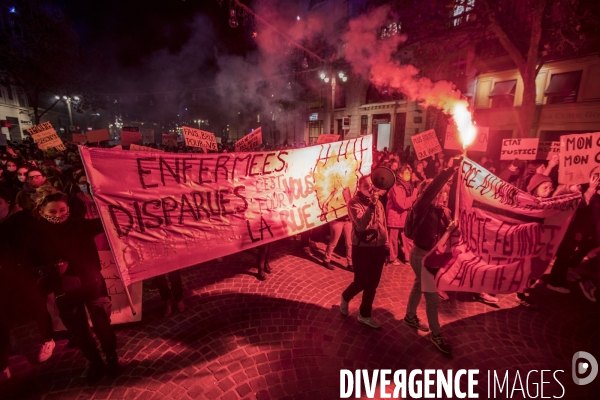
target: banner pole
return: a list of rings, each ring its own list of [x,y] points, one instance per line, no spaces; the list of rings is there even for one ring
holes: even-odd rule
[[[129,290],[129,286],[124,285],[124,287],[127,299],[133,316],[136,316],[136,313],[131,296]]]

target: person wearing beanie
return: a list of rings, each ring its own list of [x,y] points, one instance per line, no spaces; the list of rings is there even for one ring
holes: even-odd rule
[[[526,188],[529,193],[537,197],[545,198],[550,197],[552,192],[553,186],[552,180],[548,176],[541,174],[537,173],[532,176]]]

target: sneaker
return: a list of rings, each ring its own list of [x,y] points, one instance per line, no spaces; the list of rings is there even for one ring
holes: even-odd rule
[[[43,343],[39,352],[38,357],[38,362],[44,362],[48,360],[52,355],[55,347],[55,343],[52,339],[50,341]]]
[[[406,315],[403,320],[406,325],[424,332],[428,332],[429,328],[425,325],[420,322],[419,318],[415,316],[415,317],[411,318],[407,315]]]
[[[98,361],[90,364],[89,368],[86,374],[86,383],[89,385],[94,385],[98,383],[106,374],[106,366],[103,361]]]
[[[261,281],[265,281],[267,278],[265,274],[263,273],[258,273],[257,275],[257,279]]]
[[[528,308],[532,310],[539,310],[539,306],[533,302],[531,300],[529,297],[524,295],[524,293],[517,293],[517,297],[519,301],[519,305],[523,307]]]
[[[388,265],[393,266],[398,266],[402,265],[401,261],[397,259],[396,260],[390,261],[388,264]]]
[[[358,321],[359,322],[375,329],[380,329],[381,327],[381,325],[375,320],[371,317],[362,317],[359,312]]]
[[[268,274],[271,274],[272,273],[272,269],[270,265],[271,264],[265,263],[264,266],[264,272]]]
[[[182,299],[176,303],[176,306],[179,312],[184,312],[185,310],[185,305]]]
[[[340,306],[340,312],[342,315],[347,316],[348,314],[348,310],[349,302],[344,299],[342,295],[341,297]]]
[[[118,377],[120,373],[120,367],[118,359],[119,358],[115,355],[110,357],[107,356],[106,361],[106,376],[110,379],[114,379]]]
[[[547,284],[547,288],[556,292],[566,294],[570,293],[570,289],[564,287],[549,285],[551,284]]]
[[[483,292],[481,293],[475,293],[474,295],[474,299],[483,303],[492,304],[497,304],[499,301],[499,299],[487,293]]]
[[[333,270],[336,269],[332,266],[330,261],[324,261],[323,263],[324,267],[330,270]]]
[[[579,285],[585,297],[589,300],[593,302],[596,302],[595,294],[596,288],[594,284],[590,281],[588,280],[584,282],[580,280]]]
[[[452,349],[451,348],[446,342],[442,334],[438,335],[437,336],[432,334],[430,339],[441,352],[445,354],[451,354]]]
[[[449,298],[448,294],[444,291],[438,291],[438,295],[440,299],[444,301],[448,301],[449,299]]]

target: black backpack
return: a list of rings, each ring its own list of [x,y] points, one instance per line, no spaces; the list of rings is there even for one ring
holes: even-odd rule
[[[427,213],[426,210],[421,217],[417,220],[415,213],[413,208],[411,208],[408,213],[405,222],[404,232],[405,236],[409,239],[414,240],[415,234],[418,228],[422,223]]]

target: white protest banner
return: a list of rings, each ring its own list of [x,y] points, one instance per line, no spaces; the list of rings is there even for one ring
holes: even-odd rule
[[[593,133],[567,135],[561,136],[560,144],[559,163],[559,183],[564,184],[579,184],[588,183],[592,174],[600,172],[600,131]]]
[[[262,129],[263,128],[259,127],[249,134],[245,136],[239,140],[235,143],[235,152],[247,152],[252,151],[258,146],[262,144]]]
[[[72,142],[75,143],[86,143],[87,141],[88,140],[86,135],[84,134],[72,134]]]
[[[204,148],[210,150],[218,151],[217,143],[215,137],[213,133],[184,126],[182,128],[186,146]]]
[[[106,129],[100,129],[98,130],[94,130],[86,132],[87,140],[89,143],[93,143],[108,140],[110,140],[110,136],[108,130]]]
[[[125,292],[125,288],[121,279],[120,279],[116,264],[112,255],[111,251],[98,251],[99,256],[102,269],[101,273],[105,281],[112,306],[110,319],[112,324],[120,324],[141,321],[142,317],[142,302],[143,286],[142,282],[136,282],[129,286],[129,290],[136,315],[133,315]],[[52,295],[47,298],[47,308],[52,318],[53,327],[55,331],[59,331],[66,330],[59,317],[59,313],[54,300],[54,296]]]
[[[463,146],[461,141],[459,132],[456,125],[451,123],[447,127],[444,143],[444,150],[458,150],[463,151]],[[467,150],[485,152],[487,151],[489,136],[489,127],[484,127],[476,126],[476,135],[472,144],[467,147]]]
[[[560,141],[539,141],[537,153],[536,158],[538,160],[551,160],[553,156],[559,156],[560,150]]]
[[[334,142],[340,140],[340,135],[332,134],[322,134],[318,136],[316,144],[322,144]]]
[[[66,148],[61,140],[52,126],[50,122],[45,122],[35,126],[27,130],[31,135],[35,141],[38,146],[39,150],[45,150],[50,148],[54,148],[57,150],[62,151],[66,150]]]
[[[130,151],[152,152],[164,152],[164,150],[160,149],[151,148],[151,147],[142,146],[135,144],[131,144],[130,147]]]
[[[418,160],[421,160],[428,157],[436,154],[443,151],[436,134],[434,129],[432,129],[418,134],[411,137],[412,143],[416,153]]]
[[[176,153],[144,154],[95,148],[80,148],[82,158],[121,276],[126,284],[138,281],[298,234],[348,214],[344,195],[354,195],[359,177],[370,173],[372,161],[372,136],[363,136],[355,139],[293,150],[247,153],[200,154],[196,153]]]
[[[551,262],[581,199],[580,193],[545,199],[539,199],[505,182],[471,160],[465,158],[458,170],[458,228],[451,236],[445,252],[434,250],[424,258],[424,266],[440,268],[435,276],[436,288],[443,291],[456,291],[498,293],[523,292],[529,285],[530,280],[540,278]]]
[[[154,129],[144,128],[143,127],[140,131],[142,135],[142,142],[143,144],[147,144],[154,143],[155,139],[154,138]]]
[[[162,134],[162,144],[166,146],[177,146],[178,138],[179,137],[175,134]]]
[[[512,160],[516,159],[523,160],[536,160],[539,138],[513,138],[511,139],[506,139],[502,140],[502,144],[500,160]]]

